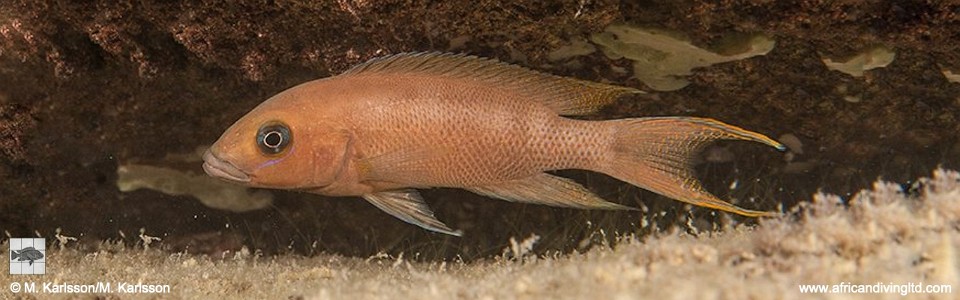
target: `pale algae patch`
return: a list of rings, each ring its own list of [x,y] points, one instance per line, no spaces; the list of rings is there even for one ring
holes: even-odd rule
[[[596,51],[596,47],[585,40],[581,38],[575,38],[570,41],[570,44],[561,47],[547,54],[547,59],[552,62],[562,61],[572,57],[587,55],[591,54]]]
[[[610,25],[604,32],[593,34],[591,41],[601,46],[603,53],[610,59],[626,58],[633,61],[634,77],[642,81],[656,91],[671,91],[680,89],[688,85],[689,81],[683,77],[691,74],[692,69],[766,54],[774,48],[775,44],[774,40],[761,34],[755,34],[729,39],[714,51],[707,50],[694,45],[677,33],[664,30],[621,24]]]
[[[894,61],[896,55],[894,51],[882,45],[879,45],[867,48],[854,56],[849,58],[836,60],[829,58],[822,58],[822,60],[829,69],[845,73],[855,77],[862,77],[865,71],[885,67]]]
[[[119,166],[117,170],[118,176],[116,184],[120,191],[128,192],[146,188],[169,195],[187,195],[195,198],[205,205],[212,208],[236,212],[250,211],[265,208],[272,203],[273,197],[271,193],[263,190],[254,190],[241,186],[233,184],[202,174],[196,174],[168,168],[145,165],[129,164]]]
[[[949,69],[943,68],[941,71],[942,73],[949,82],[954,83],[960,83],[960,72],[955,72]]]

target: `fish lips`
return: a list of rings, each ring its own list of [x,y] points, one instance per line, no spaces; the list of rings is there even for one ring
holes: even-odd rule
[[[202,157],[204,162],[202,166],[204,171],[209,175],[215,177],[234,182],[243,183],[247,183],[251,181],[251,177],[228,161],[218,158],[212,151],[207,150]]]

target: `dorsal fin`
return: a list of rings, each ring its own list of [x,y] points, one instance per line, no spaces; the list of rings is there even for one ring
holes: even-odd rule
[[[422,52],[418,53],[404,53],[372,59],[345,72],[340,76],[355,76],[374,73],[406,73],[425,74],[482,81],[503,89],[509,89],[519,93],[525,97],[542,103],[562,115],[583,115],[593,113],[625,94],[644,92],[635,89],[580,80],[542,73],[519,66],[505,63],[492,59],[466,55],[435,52]]]

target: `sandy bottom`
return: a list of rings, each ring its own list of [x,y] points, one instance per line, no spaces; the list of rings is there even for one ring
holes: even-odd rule
[[[938,170],[931,179],[923,179],[906,191],[899,185],[880,183],[847,201],[831,195],[818,195],[795,209],[788,217],[763,221],[759,226],[732,228],[696,235],[674,232],[646,238],[622,237],[615,246],[598,247],[581,254],[540,257],[527,254],[537,238],[519,239],[499,257],[477,262],[415,262],[402,257],[349,258],[335,255],[263,257],[244,251],[219,257],[194,256],[153,249],[133,249],[105,242],[97,253],[83,253],[67,247],[48,251],[47,275],[0,275],[3,300],[15,296],[8,291],[11,283],[34,282],[41,293],[44,283],[90,284],[107,281],[115,292],[121,283],[170,285],[170,294],[117,294],[121,299],[136,298],[383,299],[650,299],[901,299],[901,292],[910,294],[907,298],[954,299],[960,296],[960,233],[960,172]],[[800,292],[800,284],[839,285],[854,292],[861,288],[901,288],[912,283],[924,286],[878,293],[843,293],[805,294]],[[34,298],[67,298],[79,295],[36,293]],[[921,293],[927,289],[948,288],[947,293]],[[93,298],[103,294],[89,293],[78,298]]]

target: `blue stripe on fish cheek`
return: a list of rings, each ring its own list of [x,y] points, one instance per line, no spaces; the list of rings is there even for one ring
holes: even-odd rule
[[[278,158],[280,159],[276,159],[270,160],[262,164],[255,168],[255,170],[259,170],[266,167],[272,166],[282,161],[284,159],[282,158]]]
[[[278,163],[282,162],[287,156],[292,155],[296,148],[294,145],[291,145],[286,154],[282,157],[275,159],[269,160],[261,164],[254,169],[255,171],[259,171],[261,169],[275,165]]]

